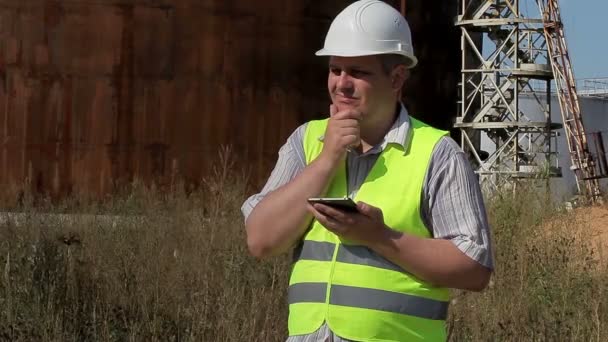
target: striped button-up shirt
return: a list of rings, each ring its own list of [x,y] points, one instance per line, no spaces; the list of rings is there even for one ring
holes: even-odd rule
[[[442,137],[435,147],[426,173],[421,196],[421,218],[433,237],[450,241],[465,254],[485,267],[492,269],[493,265],[489,228],[483,200],[477,177],[473,171],[464,153],[452,138]],[[306,123],[297,128],[280,149],[277,163],[262,191],[253,195],[246,200],[241,209],[246,220],[257,204],[269,193],[287,183],[306,167],[303,140],[306,128]],[[402,106],[401,112],[382,142],[365,153],[359,154],[354,151],[348,153],[347,158],[348,191],[351,198],[354,197],[383,149],[389,144],[400,144],[406,149],[411,128],[407,110]],[[287,342],[347,341],[332,333],[326,324],[316,332],[308,335],[290,337]]]

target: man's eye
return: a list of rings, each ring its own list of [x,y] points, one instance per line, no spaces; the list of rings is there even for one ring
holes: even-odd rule
[[[369,73],[366,72],[361,70],[352,70],[351,73],[352,76],[355,77],[360,77],[368,75]]]
[[[337,68],[330,68],[330,72],[335,75],[339,76],[341,73],[341,69]]]

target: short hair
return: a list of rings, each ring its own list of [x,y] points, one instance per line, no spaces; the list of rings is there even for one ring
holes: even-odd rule
[[[382,68],[383,72],[388,75],[393,69],[399,65],[403,65],[407,67],[413,63],[408,57],[398,54],[381,54],[377,55],[380,61]]]

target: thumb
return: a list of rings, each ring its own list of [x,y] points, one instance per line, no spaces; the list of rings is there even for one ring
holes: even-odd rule
[[[332,117],[338,112],[337,108],[334,104],[330,104],[330,117]]]
[[[383,215],[381,209],[378,208],[370,205],[364,202],[359,201],[357,204],[357,208],[360,213],[366,216],[373,218],[378,218],[382,219]]]

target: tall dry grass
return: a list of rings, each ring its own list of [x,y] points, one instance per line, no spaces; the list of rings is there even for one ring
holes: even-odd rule
[[[277,341],[283,339],[286,330],[284,286],[289,265],[286,258],[261,263],[248,256],[245,245],[242,216],[239,209],[245,195],[245,178],[229,172],[230,164],[226,163],[196,191],[164,194],[137,184],[123,194],[100,204],[83,204],[72,199],[65,203],[44,205],[44,212],[82,214],[77,216],[39,215],[40,208],[29,206],[27,201],[19,208],[22,215],[3,217],[0,229],[0,340],[7,341]]]
[[[496,268],[489,288],[482,293],[470,293],[454,291],[454,304],[450,309],[450,336],[452,341],[604,341],[608,339],[608,266],[594,248],[586,224],[571,212],[558,209],[553,203],[548,203],[543,191],[537,192],[534,187],[523,188],[516,196],[500,195],[489,201],[488,211],[491,224]]]
[[[168,194],[136,184],[122,194],[98,204],[72,198],[63,203],[36,201],[23,195],[18,205],[7,204],[11,209],[21,211],[21,216],[4,216],[0,228],[0,341],[282,341],[286,334],[286,290],[290,259],[288,255],[268,262],[257,262],[247,254],[240,206],[246,195],[245,177],[231,171],[231,163],[224,159],[216,173],[194,192],[176,191]],[[463,293],[455,291],[449,319],[450,341],[605,341],[608,337],[608,302],[606,294],[608,269],[590,249],[588,238],[568,213],[561,212],[530,192],[517,197],[497,196],[488,202],[495,252],[496,271],[490,287],[482,293]],[[42,211],[55,214],[71,213],[75,216],[41,215]]]

